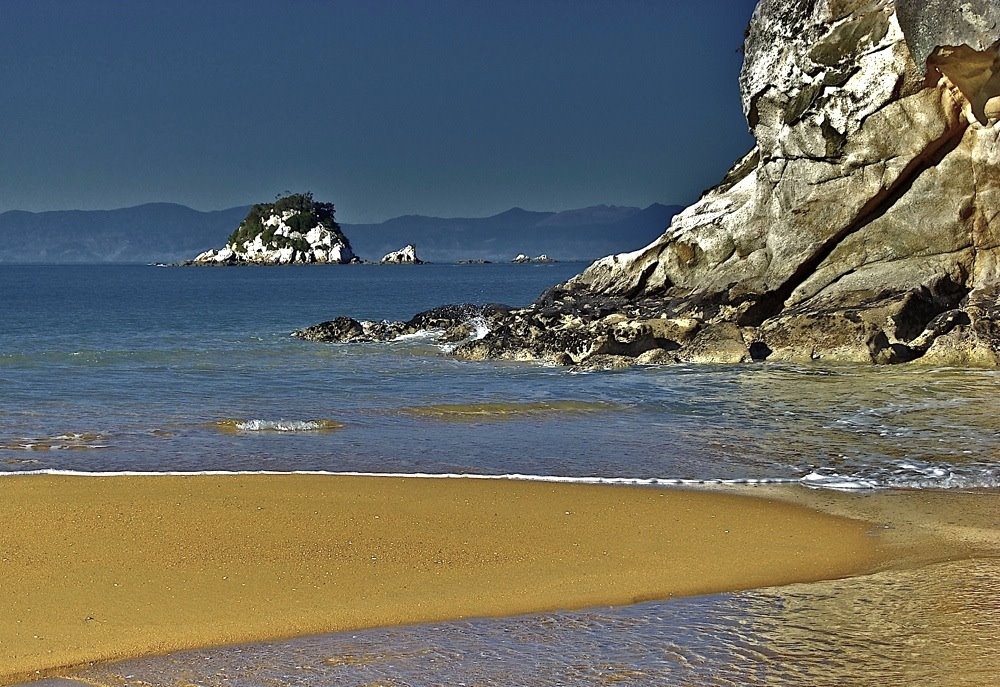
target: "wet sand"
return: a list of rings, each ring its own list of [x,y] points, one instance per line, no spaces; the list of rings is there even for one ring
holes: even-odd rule
[[[892,569],[910,569],[941,562],[964,559],[1000,557],[1000,489],[939,489],[866,491],[849,492],[798,487],[764,485],[755,487],[730,489],[730,493],[742,493],[793,503],[834,515],[868,521],[878,526],[881,547],[889,556]]]
[[[22,476],[0,477],[0,618],[0,683],[11,683],[87,662],[125,658],[192,647],[240,643],[356,628],[613,604],[843,577],[876,569],[885,561],[878,529],[868,523],[819,512],[796,504],[743,495],[683,490],[493,481],[345,477],[248,475],[133,477]]]

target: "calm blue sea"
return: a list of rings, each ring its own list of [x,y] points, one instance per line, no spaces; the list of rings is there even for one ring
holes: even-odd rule
[[[945,369],[757,365],[660,367],[584,373],[540,364],[457,362],[427,336],[373,345],[332,345],[290,338],[291,330],[338,316],[404,319],[423,309],[454,302],[523,304],[585,267],[577,263],[546,266],[465,265],[244,268],[159,268],[143,266],[0,266],[0,471],[322,471],[506,475],[637,480],[799,482],[822,488],[962,489],[1000,486],[1000,423],[997,419],[998,372]],[[994,612],[1000,577],[997,560],[979,560],[940,574],[923,570],[884,581],[878,577],[613,609],[374,631],[253,647],[210,650],[94,668],[83,677],[89,684],[216,685],[682,685],[771,685],[870,684],[941,684],[939,678],[970,677],[948,684],[986,684],[982,670],[997,671],[994,643],[1000,635],[1000,615]],[[962,592],[969,598],[961,619],[978,630],[961,636],[940,621],[936,602]],[[960,671],[941,658],[950,641]],[[816,617],[832,618],[829,628],[812,627]],[[967,656],[981,661],[976,673],[962,659]]]
[[[406,319],[423,309],[454,302],[527,304],[549,286],[578,272],[584,265],[518,266],[500,264],[257,268],[158,268],[143,266],[0,266],[0,470],[162,471],[259,470],[467,473],[678,480],[799,480],[818,485],[857,487],[987,487],[1000,485],[1000,439],[993,411],[1000,375],[993,371],[755,366],[679,366],[581,374],[567,368],[518,363],[472,363],[455,360],[426,336],[373,345],[323,345],[291,338],[290,331],[343,314],[370,319]]]

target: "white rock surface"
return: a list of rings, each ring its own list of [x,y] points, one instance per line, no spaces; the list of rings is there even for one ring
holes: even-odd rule
[[[380,261],[381,264],[421,264],[423,261],[419,259],[416,253],[416,247],[412,244],[408,244],[400,249],[386,254]]]
[[[265,243],[264,234],[258,234],[252,239],[237,243],[231,243],[219,250],[211,250],[201,253],[193,260],[193,264],[244,264],[277,265],[321,263],[344,264],[356,259],[347,239],[339,231],[333,231],[319,223],[304,234],[294,229],[287,223],[300,213],[296,210],[285,210],[280,213],[274,213],[262,219],[260,224],[274,230],[272,238]]]

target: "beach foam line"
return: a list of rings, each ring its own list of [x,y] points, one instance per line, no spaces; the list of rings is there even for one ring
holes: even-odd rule
[[[518,473],[488,474],[476,473],[391,472],[310,470],[206,470],[184,471],[88,471],[47,468],[43,469],[0,471],[0,476],[47,475],[103,478],[112,477],[142,477],[175,476],[179,477],[252,475],[271,476],[301,475],[310,476],[495,481],[533,482],[590,485],[606,485],[692,488],[726,486],[740,487],[798,485],[813,489],[853,492],[902,488],[941,489],[993,488],[1000,486],[990,479],[979,482],[924,481],[911,484],[884,483],[874,479],[830,473],[811,472],[801,477],[727,478],[681,478],[659,477],[542,475]]]
[[[803,484],[805,478],[763,478],[709,479],[568,476],[513,473],[499,474],[457,473],[336,471],[312,470],[273,471],[269,470],[213,470],[191,471],[89,471],[54,469],[38,469],[0,472],[0,477],[11,476],[44,475],[104,478],[113,477],[139,477],[254,476],[288,476],[292,475],[311,476],[418,479],[505,481],[596,485],[649,486],[687,486],[718,485],[748,486],[759,485]]]

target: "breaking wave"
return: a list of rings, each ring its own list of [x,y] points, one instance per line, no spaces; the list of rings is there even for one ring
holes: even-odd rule
[[[0,471],[0,477],[22,475],[48,475],[89,477],[93,478],[127,476],[149,477],[168,476],[285,476],[296,475],[334,477],[496,481],[511,481],[574,484],[696,488],[774,486],[798,486],[839,491],[871,491],[906,488],[945,489],[1000,489],[1000,475],[966,475],[962,478],[937,482],[885,482],[864,476],[839,475],[828,471],[818,471],[799,477],[731,478],[705,478],[602,476],[577,476],[512,473],[499,474],[452,472],[398,472],[307,470],[196,470],[150,471],[131,470],[115,471],[89,471],[44,468]],[[36,461],[23,461],[27,464]]]
[[[243,420],[239,419],[224,419],[216,422],[215,426],[223,431],[236,433],[249,432],[264,432],[283,433],[336,431],[344,427],[343,423],[328,419],[310,420],[290,420],[280,419],[276,420],[258,419]]]

